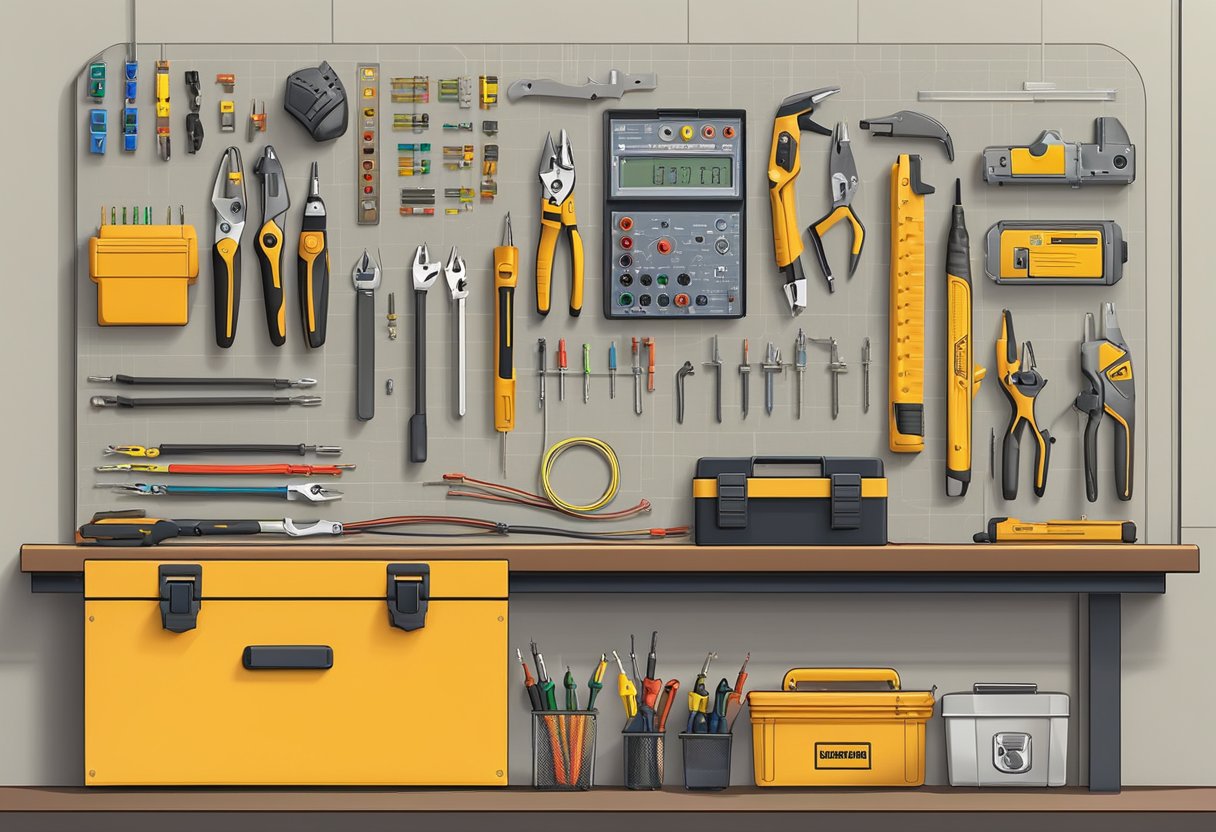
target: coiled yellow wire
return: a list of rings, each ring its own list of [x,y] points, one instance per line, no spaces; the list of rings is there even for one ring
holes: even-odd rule
[[[572,437],[556,443],[548,449],[542,457],[540,473],[541,488],[545,498],[562,510],[573,513],[587,513],[594,512],[608,505],[617,494],[620,484],[620,467],[618,458],[613,448],[606,443],[593,437]],[[595,502],[587,505],[572,504],[561,499],[553,489],[550,480],[552,470],[558,458],[566,451],[575,447],[586,447],[598,453],[608,465],[610,470],[610,480],[604,492]]]

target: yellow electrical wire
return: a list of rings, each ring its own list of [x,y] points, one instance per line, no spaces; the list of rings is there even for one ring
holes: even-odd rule
[[[541,459],[540,480],[542,491],[546,499],[561,510],[574,514],[584,514],[597,511],[610,503],[617,494],[620,484],[620,467],[618,458],[611,446],[595,437],[572,437],[556,443],[547,450]],[[610,480],[604,492],[595,502],[587,505],[577,505],[562,500],[552,488],[550,477],[557,460],[564,452],[575,447],[584,447],[598,453],[608,465],[610,470]]]

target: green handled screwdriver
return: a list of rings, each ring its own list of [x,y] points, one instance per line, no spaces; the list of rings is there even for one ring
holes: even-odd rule
[[[543,705],[545,710],[556,711],[557,707],[554,681],[548,676],[543,657],[535,641],[531,641],[531,648],[537,671],[537,686],[540,690]]]
[[[565,709],[569,711],[575,711],[579,710],[576,688],[576,683],[569,664],[567,668],[563,681],[563,685],[565,689]]]
[[[589,694],[587,709],[589,711],[595,710],[595,704],[597,696],[604,686],[602,681],[606,672],[607,665],[606,654],[602,653],[598,664],[588,682]]]

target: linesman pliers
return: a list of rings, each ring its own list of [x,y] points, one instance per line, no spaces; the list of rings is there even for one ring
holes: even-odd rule
[[[1126,501],[1131,499],[1134,460],[1135,384],[1130,350],[1121,332],[1113,303],[1107,302],[1102,305],[1101,334],[1096,331],[1094,314],[1086,313],[1083,327],[1083,339],[1080,350],[1081,370],[1089,389],[1077,395],[1074,406],[1088,416],[1084,433],[1084,463],[1087,501],[1094,502],[1098,496],[1097,471],[1098,465],[1097,434],[1104,415],[1110,415],[1114,426],[1114,472],[1117,498]]]
[[[832,207],[826,215],[808,227],[809,236],[830,292],[834,292],[835,287],[833,274],[822,241],[822,236],[842,219],[847,219],[852,226],[853,236],[848,276],[852,276],[857,268],[865,238],[865,228],[851,206],[852,201],[859,187],[859,178],[851,147],[847,125],[843,122],[838,122],[833,130],[829,165],[830,181],[829,185],[832,198]]]
[[[223,348],[231,347],[235,338],[239,309],[241,286],[241,260],[239,247],[246,220],[247,210],[246,193],[241,156],[238,148],[233,146],[226,149],[220,161],[213,188],[212,201],[215,213],[215,229],[212,253],[215,327],[217,345]]]
[[[547,134],[538,172],[542,187],[541,214],[541,232],[538,246],[536,270],[537,288],[537,312],[542,315],[549,314],[551,299],[551,278],[558,238],[564,228],[569,232],[572,277],[570,300],[570,315],[576,317],[580,315],[583,302],[584,272],[584,253],[581,235],[578,231],[574,198],[575,170],[571,148],[567,133],[564,129],[560,131],[558,146],[554,146],[551,133]]]
[[[1023,344],[1020,360],[1011,311],[1002,310],[1001,334],[996,343],[997,370],[1000,383],[1012,410],[1010,422],[1003,441],[1002,452],[1002,487],[1004,500],[1016,499],[1018,490],[1020,443],[1023,431],[1028,425],[1035,443],[1035,455],[1033,488],[1036,497],[1043,497],[1046,485],[1051,445],[1055,440],[1048,430],[1039,428],[1035,413],[1035,400],[1048,381],[1037,371],[1032,343],[1028,341]]]
[[[145,496],[217,496],[240,495],[281,497],[292,501],[327,502],[341,499],[343,495],[341,491],[332,490],[320,483],[289,484],[282,486],[212,486],[172,485],[133,483],[99,484],[96,487],[109,489]]]

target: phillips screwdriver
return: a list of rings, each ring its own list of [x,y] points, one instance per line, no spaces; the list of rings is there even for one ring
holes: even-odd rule
[[[557,354],[557,362],[559,377],[559,401],[564,402],[565,388],[565,376],[568,366],[568,360],[566,348],[566,342],[564,338],[559,340]]]
[[[616,389],[617,355],[615,341],[609,343],[608,363],[610,387],[610,399],[615,399]]]
[[[613,650],[612,655],[617,661],[619,670],[618,683],[618,692],[623,704],[627,720],[633,720],[638,714],[636,687],[627,674],[617,651]]]
[[[538,369],[538,407],[543,410],[544,409],[546,394],[546,379],[547,359],[546,338],[538,338],[538,345],[539,360]]]
[[[506,434],[514,429],[515,419],[516,377],[513,359],[514,330],[513,326],[514,294],[518,279],[518,250],[513,244],[511,221],[509,212],[506,217],[503,244],[494,249],[494,281],[496,304],[496,313],[494,321],[494,361],[495,367],[493,387],[495,430],[500,434],[500,455],[502,474],[507,474]],[[542,339],[541,348],[543,354],[544,344]]]
[[[314,161],[311,166],[309,192],[305,206],[298,248],[298,286],[305,340],[311,348],[318,348],[324,344],[326,336],[330,265],[326,231],[327,217],[325,205],[319,193],[318,163]]]
[[[539,690],[543,708],[550,711],[557,710],[555,684],[548,674],[545,666],[543,657],[535,641],[531,641],[531,649],[537,671],[537,686]]]
[[[582,344],[583,356],[583,398],[584,404],[589,403],[590,381],[591,377],[590,354],[590,345],[586,343]]]
[[[666,723],[680,685],[679,680],[673,679],[668,681],[665,685],[656,709],[657,713],[656,729],[659,733],[665,731]]]
[[[688,693],[689,718],[686,729],[687,733],[708,733],[708,722],[706,716],[708,709],[708,691],[705,685],[709,667],[713,659],[717,658],[717,653],[709,652],[699,674],[696,678],[693,690]]]
[[[525,686],[531,705],[533,711],[538,711],[543,710],[540,692],[531,673],[530,669],[522,656],[522,652],[517,647],[517,656],[523,670]]]
[[[599,692],[604,688],[603,681],[607,666],[606,654],[601,654],[600,659],[588,682],[589,693],[588,698],[587,710],[591,711],[595,709],[595,705]]]

